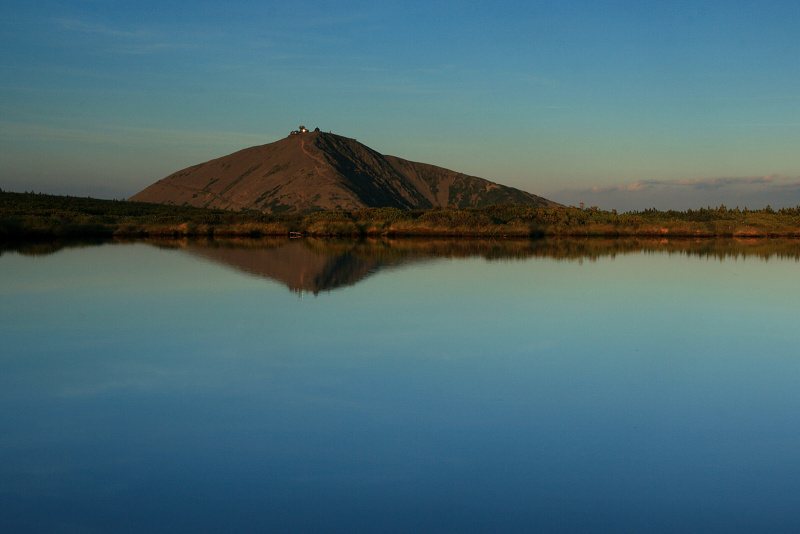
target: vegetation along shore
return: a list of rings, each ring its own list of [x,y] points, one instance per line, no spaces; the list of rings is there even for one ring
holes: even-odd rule
[[[435,208],[423,210],[403,210],[395,208],[365,208],[349,211],[329,210],[303,214],[267,214],[255,211],[232,211],[34,193],[0,192],[0,240],[98,237],[273,236],[343,236],[518,237],[586,237],[590,236],[687,237],[800,237],[800,207],[774,210],[768,206],[762,209],[716,207],[682,211],[660,211],[653,209],[623,213],[601,210],[595,207],[534,207],[505,204],[476,208]]]

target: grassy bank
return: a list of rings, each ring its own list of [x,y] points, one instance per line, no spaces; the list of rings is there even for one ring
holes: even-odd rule
[[[368,208],[351,211],[326,211],[307,214],[266,214],[255,212],[239,212],[159,205],[118,200],[108,200],[29,193],[0,192],[0,239],[42,239],[84,237],[283,236],[294,234],[320,236],[396,236],[571,237],[607,236],[664,237],[800,237],[800,207],[793,208],[749,210],[722,206],[682,212],[649,210],[637,212],[619,213],[591,208],[534,208],[510,205],[496,205],[483,208],[465,209],[436,208],[428,210],[404,211],[392,208]]]

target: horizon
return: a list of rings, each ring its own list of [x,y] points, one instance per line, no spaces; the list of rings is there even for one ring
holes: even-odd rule
[[[584,205],[622,212],[652,208],[682,210],[721,206],[755,209],[800,206],[800,74],[796,67],[800,58],[800,5],[789,1],[665,3],[568,1],[493,6],[448,2],[426,5],[348,3],[336,6],[315,2],[270,6],[250,1],[223,6],[191,3],[88,4],[71,0],[65,2],[7,3],[2,6],[0,109],[0,189],[113,199],[127,198],[176,171],[249,147],[279,141],[300,124],[354,138],[383,154],[434,165],[523,190],[565,205]]]

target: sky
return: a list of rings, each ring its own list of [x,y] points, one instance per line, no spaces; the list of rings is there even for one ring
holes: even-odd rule
[[[499,3],[431,0],[415,2],[218,1],[174,2],[94,0],[24,1],[6,0],[0,4],[0,189],[123,199],[176,171],[251,146],[278,141],[301,125],[354,138],[382,153],[436,165],[528,191],[562,203],[628,211],[652,208],[681,210],[720,205],[754,208],[800,206],[800,1],[532,1]]]

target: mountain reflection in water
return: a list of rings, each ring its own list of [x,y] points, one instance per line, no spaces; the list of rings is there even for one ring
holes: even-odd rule
[[[388,239],[276,238],[258,239],[243,238],[239,239],[150,239],[142,241],[160,248],[181,249],[201,258],[225,265],[250,274],[280,282],[297,293],[310,292],[315,294],[353,285],[378,271],[421,262],[443,259],[482,257],[488,261],[548,258],[560,261],[595,261],[603,257],[638,253],[655,254],[659,253],[676,254],[724,261],[750,258],[764,260],[772,258],[800,260],[800,239],[656,239],[622,238],[548,239],[535,240],[519,239]],[[25,255],[48,255],[64,248],[93,246],[109,243],[101,241],[84,242],[43,242],[0,245],[0,252],[12,250]]]
[[[359,255],[356,247],[352,245],[330,243],[326,245],[317,247],[304,240],[293,240],[276,243],[264,243],[260,242],[246,243],[216,242],[203,244],[193,243],[187,245],[185,250],[194,255],[226,265],[254,275],[275,280],[284,284],[297,293],[310,292],[315,294],[341,287],[352,285],[379,269],[399,264],[403,259],[395,260]]]
[[[634,253],[665,253],[712,258],[720,260],[752,257],[767,259],[771,257],[790,258],[800,261],[800,240],[651,240],[629,239],[543,240],[502,240],[448,239],[352,240],[307,238],[303,239],[200,241],[184,242],[185,250],[194,255],[285,284],[293,291],[318,293],[352,285],[383,269],[394,268],[409,264],[446,258],[482,257],[488,260],[522,260],[530,258],[548,258],[571,261],[594,261],[602,257]]]

